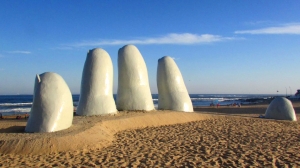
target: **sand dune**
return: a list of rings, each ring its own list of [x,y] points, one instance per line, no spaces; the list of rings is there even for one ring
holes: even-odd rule
[[[0,122],[0,139],[1,140],[0,151],[2,153],[32,154],[36,154],[83,149],[107,146],[112,142],[115,133],[123,130],[140,128],[152,126],[158,126],[170,124],[182,123],[201,120],[211,116],[208,115],[191,113],[193,114],[186,114],[181,112],[167,111],[154,111],[152,112],[123,112],[115,115],[107,116],[98,116],[86,117],[78,116],[74,117],[73,126],[69,129],[51,133],[37,133],[33,134],[27,133],[22,133],[26,124],[26,120],[20,121],[20,120],[13,122],[15,120],[10,120],[10,122]]]
[[[26,124],[26,120],[0,120],[0,166],[7,167],[36,167],[45,166],[50,167],[54,166],[61,167],[94,167],[98,166],[105,167],[181,167],[185,166],[206,167],[247,167],[251,166],[258,167],[267,167],[300,166],[300,153],[299,149],[300,143],[300,130],[299,113],[297,122],[280,121],[257,118],[258,114],[263,114],[267,105],[261,105],[238,108],[227,107],[215,108],[195,108],[196,113],[190,113],[167,111],[145,112],[123,112],[114,116],[84,117],[76,116],[70,129],[53,133],[33,134],[21,133]],[[295,111],[299,112],[300,103],[294,103]]]

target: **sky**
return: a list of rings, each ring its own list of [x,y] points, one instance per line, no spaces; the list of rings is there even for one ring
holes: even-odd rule
[[[0,0],[0,95],[15,94],[33,94],[34,83],[36,74],[47,72],[55,72],[63,77],[73,94],[79,94],[83,67],[88,50],[95,48],[102,48],[108,52],[113,62],[114,76],[113,92],[117,93],[118,79],[118,50],[126,44],[133,44],[139,49],[145,61],[148,70],[150,89],[153,94],[157,93],[156,75],[158,59],[164,56],[169,56],[173,58],[179,67],[189,94],[277,94],[294,94],[300,87],[300,0],[242,0],[191,0],[187,1],[179,0],[84,0],[33,0],[29,1],[17,0]]]

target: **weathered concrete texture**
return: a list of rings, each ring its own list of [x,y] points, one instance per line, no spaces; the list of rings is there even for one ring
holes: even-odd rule
[[[35,81],[33,104],[31,110],[30,116],[25,129],[25,132],[53,132],[69,128],[72,124],[73,116],[73,102],[71,93],[68,87],[63,78],[59,75],[51,72],[47,72],[40,75],[37,75]]]
[[[118,79],[117,104],[117,110],[144,110],[149,111],[155,109],[154,106],[150,89],[149,85],[148,76],[146,65],[142,56],[138,49],[133,45],[127,45],[118,50]]]
[[[185,85],[180,71],[174,60],[170,57],[169,56],[165,56],[158,60],[157,77],[157,84],[159,96],[158,103],[158,109],[161,110],[171,110],[189,112],[193,112],[193,108],[192,103]]]
[[[81,87],[80,98],[76,114],[81,115],[89,116],[94,115],[100,115],[116,113],[117,111],[114,99],[113,98],[113,67],[111,59],[108,53],[104,50],[99,48],[94,49],[89,51],[87,55],[82,75]]]
[[[265,113],[265,118],[272,119],[282,120],[286,120],[297,121],[296,115],[293,107],[291,101],[283,97],[276,97],[270,104],[267,109]]]

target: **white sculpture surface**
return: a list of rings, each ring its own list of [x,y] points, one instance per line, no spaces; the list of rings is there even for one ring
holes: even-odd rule
[[[161,110],[171,110],[189,112],[193,112],[193,108],[192,103],[187,90],[183,79],[180,71],[175,62],[171,57],[167,56],[165,56],[158,60],[157,76],[158,98],[158,109]]]
[[[118,54],[118,79],[117,104],[117,110],[144,110],[149,111],[155,109],[154,106],[150,89],[149,85],[147,68],[143,58],[141,54],[137,48],[133,45],[127,45],[119,49]]]
[[[286,120],[297,121],[296,115],[292,104],[291,101],[283,97],[276,97],[270,104],[267,109],[265,113],[265,118],[271,119],[282,120]]]
[[[25,132],[53,132],[69,128],[72,124],[73,116],[73,102],[71,93],[68,87],[63,78],[59,75],[51,72],[47,72],[36,76],[34,90],[33,104],[31,109],[30,116],[25,129]]]
[[[88,51],[83,71],[82,76],[80,98],[79,103],[77,109],[76,114],[81,115],[89,116],[93,115],[97,115],[110,114],[117,113],[115,102],[113,98],[113,67],[111,59],[109,55],[105,50],[98,48]]]

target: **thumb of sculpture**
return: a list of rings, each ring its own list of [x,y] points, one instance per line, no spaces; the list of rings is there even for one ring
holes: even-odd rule
[[[61,76],[55,73],[47,72],[36,76],[34,91],[33,102],[31,110],[29,119],[25,128],[25,132],[53,132],[69,128],[72,124],[73,116],[73,102],[71,93],[67,85]]]

